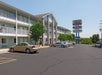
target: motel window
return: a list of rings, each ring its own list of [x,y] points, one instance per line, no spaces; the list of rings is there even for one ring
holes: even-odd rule
[[[2,44],[5,44],[6,42],[6,38],[2,38]]]
[[[16,26],[14,26],[14,30],[16,30]]]
[[[16,38],[14,38],[14,43],[16,43]]]
[[[3,16],[3,11],[4,10],[0,9],[0,16]]]

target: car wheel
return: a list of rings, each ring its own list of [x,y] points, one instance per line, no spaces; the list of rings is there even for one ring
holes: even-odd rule
[[[26,49],[25,51],[28,55],[30,53],[30,49]]]
[[[61,44],[61,48],[64,48],[63,44],[62,46]]]
[[[52,47],[55,47],[53,44]]]
[[[37,49],[35,52],[34,50],[34,53],[38,53]]]
[[[102,46],[99,47],[102,48]]]
[[[10,52],[14,52],[14,49],[12,48],[10,48]]]

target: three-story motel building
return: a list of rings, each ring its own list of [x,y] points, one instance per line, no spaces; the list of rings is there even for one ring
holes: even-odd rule
[[[17,8],[5,3],[1,1],[0,2],[0,48],[10,47],[11,46],[17,44],[21,42],[29,42],[30,40],[30,36],[29,32],[30,26],[36,22],[37,21],[38,21],[42,22],[44,27],[45,27],[45,32],[41,38],[42,42],[43,45],[47,44],[51,44],[57,41],[58,34],[57,33],[59,29],[59,28],[57,25],[57,23],[53,15],[54,14],[49,13],[37,15],[35,16],[31,14]],[[63,28],[63,32],[62,30],[63,34],[65,31],[69,33],[70,33],[70,30],[67,30],[65,27],[65,29],[62,27],[60,27],[61,28]]]

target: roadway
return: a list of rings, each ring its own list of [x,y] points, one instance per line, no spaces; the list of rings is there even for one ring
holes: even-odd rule
[[[97,48],[87,45],[75,45],[75,46],[68,48],[44,48],[39,51],[39,53],[33,54],[17,53],[18,52],[12,53],[0,54],[0,75],[102,75],[102,50],[101,48]]]

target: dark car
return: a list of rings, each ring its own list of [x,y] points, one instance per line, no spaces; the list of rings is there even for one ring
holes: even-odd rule
[[[64,42],[58,42],[53,44],[52,43],[51,47],[60,47],[64,48],[68,46],[69,45],[62,43]]]
[[[101,43],[100,41],[96,43],[95,46],[95,47],[99,47],[102,48],[102,41]]]

